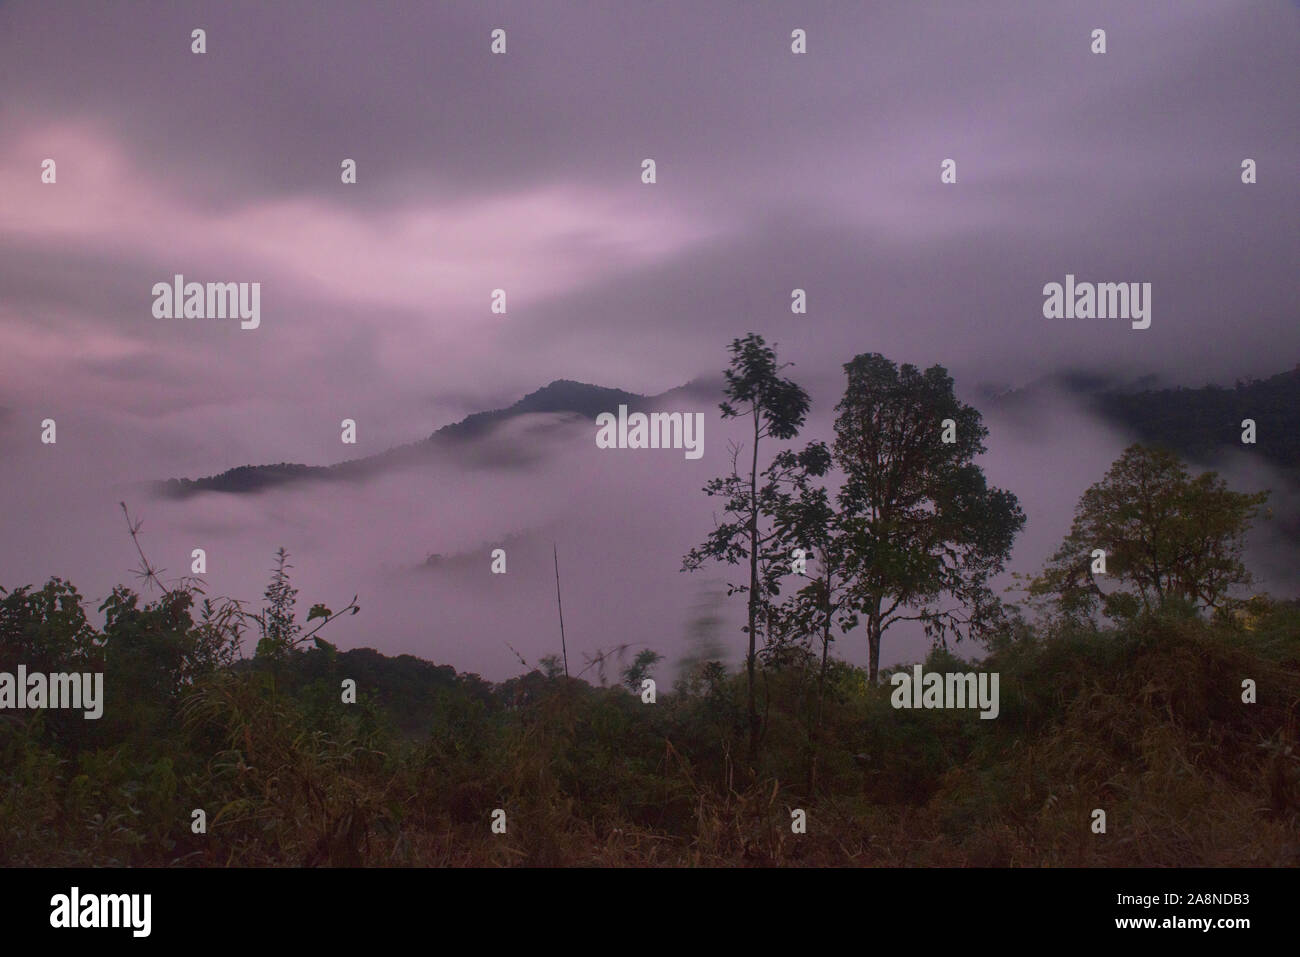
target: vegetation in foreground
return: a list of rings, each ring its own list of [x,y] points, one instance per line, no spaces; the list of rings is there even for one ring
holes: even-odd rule
[[[814,694],[821,665],[815,656],[792,657],[762,669],[759,699],[765,720],[758,761],[743,761],[748,730],[744,673],[726,674],[717,662],[702,663],[652,706],[624,687],[601,687],[540,669],[497,685],[410,657],[389,658],[367,649],[340,652],[327,645],[227,665],[181,592],[143,605],[120,591],[103,630],[91,628],[72,586],[55,580],[39,590],[17,589],[0,601],[0,635],[7,669],[17,650],[55,670],[104,668],[112,697],[104,719],[86,722],[78,712],[6,712],[0,718],[0,860],[6,865],[828,865],[1293,865],[1299,862],[1300,764],[1296,750],[1296,704],[1300,699],[1300,606],[1259,600],[1230,620],[1148,615],[1109,629],[1067,624],[1009,635],[978,667],[1001,672],[1001,715],[991,722],[972,711],[895,711],[888,686],[871,686],[863,669],[832,661],[823,702]],[[926,670],[968,670],[968,665],[937,648]],[[344,677],[361,689],[357,705],[340,705]],[[791,834],[791,809],[807,811],[807,834]],[[1241,704],[1241,681],[1257,682],[1258,704]],[[1091,833],[1091,811],[1107,810],[1107,834]],[[495,808],[507,811],[507,834],[490,833]],[[191,833],[195,808],[207,811],[207,834]]]

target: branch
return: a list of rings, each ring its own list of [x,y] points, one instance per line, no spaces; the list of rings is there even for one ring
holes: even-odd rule
[[[359,596],[355,595],[347,607],[336,613],[332,613],[327,616],[314,628],[310,631],[298,637],[294,642],[294,646],[304,643],[313,636],[327,624],[347,613],[355,614],[359,612],[359,607],[357,603]]]
[[[155,570],[145,555],[138,537],[139,531],[143,524],[142,519],[133,523],[125,502],[118,502],[124,514],[130,536],[136,548],[141,561],[141,567],[135,573],[151,587],[156,586],[165,593],[170,591],[159,576],[158,571],[165,571],[165,569]]]

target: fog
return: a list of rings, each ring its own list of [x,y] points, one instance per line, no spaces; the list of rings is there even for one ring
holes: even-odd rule
[[[303,608],[359,597],[363,612],[329,626],[337,643],[413,654],[501,678],[559,648],[552,543],[558,548],[571,672],[600,647],[648,645],[674,660],[685,652],[686,621],[712,600],[728,569],[680,573],[681,556],[709,532],[713,506],[699,488],[726,468],[726,429],[709,399],[702,460],[665,450],[597,450],[592,426],[545,418],[513,422],[491,450],[359,483],[295,484],[252,495],[154,499],[148,483],[282,461],[325,464],[376,454],[563,377],[652,395],[722,370],[731,338],[763,333],[815,399],[803,440],[828,437],[844,363],[862,351],[951,370],[961,393],[987,415],[989,480],[1018,494],[1028,516],[1012,566],[1035,571],[1067,530],[1075,501],[1129,442],[1059,396],[1027,418],[980,398],[983,385],[1017,386],[1070,368],[1191,386],[1280,372],[1296,362],[1300,196],[1290,172],[1300,141],[1294,117],[1296,4],[1103,2],[1082,15],[1063,4],[823,3],[797,12],[750,3],[562,4],[492,2],[51,4],[0,2],[0,63],[5,81],[0,148],[0,365],[0,585],[64,576],[98,601],[137,561],[117,502],[144,520],[142,542],[153,562],[181,575],[195,547],[207,550],[209,591],[257,601],[279,545],[290,551]],[[1152,283],[1152,325],[1043,319],[1042,288],[1070,273],[1084,280]],[[260,282],[261,325],[152,316],[151,288],[180,274],[196,282]],[[1293,561],[1275,527],[1263,527],[1251,546],[1259,574],[1288,587]],[[1221,463],[1241,489],[1277,484],[1250,457]],[[886,636],[885,662],[924,653],[924,636],[901,628]],[[726,650],[738,661],[742,601],[724,600]],[[509,55],[488,53],[489,31],[508,29]],[[861,636],[838,642],[844,658],[866,660]],[[490,549],[507,548],[507,574],[490,575]],[[358,422],[357,445],[339,443],[342,419]],[[194,27],[207,29],[208,53],[190,53]],[[806,56],[789,50],[794,26],[810,38]],[[1091,54],[1089,35],[1107,29],[1109,52]],[[43,419],[56,419],[58,443],[39,443]],[[807,291],[807,314],[790,312],[792,289]],[[658,162],[655,185],[639,180],[644,157]],[[1258,182],[1241,183],[1243,158],[1258,162]],[[957,183],[939,183],[944,159],[957,161]],[[505,315],[488,309],[495,289],[509,293]],[[356,160],[356,184],[340,180],[343,159]],[[57,160],[57,181],[42,182],[44,160]]]
[[[709,533],[718,504],[702,493],[703,484],[729,467],[728,442],[746,442],[745,428],[721,421],[715,404],[671,407],[706,413],[703,458],[692,462],[679,450],[597,449],[594,423],[558,414],[512,418],[470,449],[365,481],[307,480],[252,494],[205,492],[179,500],[155,497],[146,480],[175,473],[175,457],[164,444],[127,432],[109,416],[85,415],[52,446],[17,439],[16,422],[32,421],[33,410],[17,410],[5,421],[6,446],[15,451],[0,468],[10,502],[1,527],[0,583],[10,588],[56,575],[72,581],[95,606],[118,582],[144,588],[131,574],[138,562],[118,501],[143,521],[139,540],[165,579],[189,573],[192,548],[206,550],[208,595],[237,597],[258,608],[278,546],[289,549],[301,615],[317,601],[341,608],[355,593],[362,611],[331,624],[321,635],[344,648],[369,646],[389,654],[408,653],[498,680],[522,671],[516,651],[530,664],[561,650],[552,546],[558,551],[570,671],[578,674],[601,649],[649,647],[665,655],[668,675],[689,651],[688,621],[710,605],[724,618],[717,634],[732,665],[744,658],[744,599],[716,594],[726,580],[743,581],[744,567],[711,566],[690,574],[680,570],[682,556]],[[981,461],[991,483],[1014,491],[1028,516],[1009,569],[1035,572],[1067,533],[1075,502],[1086,487],[1099,479],[1129,440],[1058,396],[1012,416],[985,400],[988,452]],[[1259,586],[1294,593],[1293,553],[1265,521],[1251,540],[1250,565],[1262,576]],[[919,628],[903,622],[885,634],[884,665],[919,659],[930,645]],[[836,393],[821,389],[798,443],[831,438]],[[1270,479],[1256,467],[1239,461],[1225,471],[1237,488],[1268,487]],[[836,640],[835,655],[861,665],[867,658],[862,629]],[[491,574],[491,550],[505,548],[507,573]],[[1276,504],[1294,506],[1295,492],[1283,493]],[[956,651],[978,657],[979,647],[959,644]],[[502,449],[529,453],[505,459]]]

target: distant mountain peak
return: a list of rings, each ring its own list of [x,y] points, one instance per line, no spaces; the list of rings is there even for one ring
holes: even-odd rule
[[[566,379],[557,379],[519,399],[509,407],[473,413],[457,422],[441,427],[425,439],[362,458],[327,466],[313,466],[285,463],[273,466],[243,465],[213,476],[196,479],[172,479],[154,484],[155,492],[170,497],[180,497],[201,491],[254,492],[268,487],[306,479],[361,479],[390,467],[416,463],[445,443],[465,443],[487,436],[499,425],[517,416],[532,414],[574,414],[593,420],[602,412],[616,412],[620,404],[638,409],[658,398]]]
[[[558,379],[525,396],[504,411],[513,413],[526,412],[576,412],[593,417],[603,411],[615,411],[616,405],[636,403],[644,400],[644,396],[617,389],[593,385],[566,379]]]

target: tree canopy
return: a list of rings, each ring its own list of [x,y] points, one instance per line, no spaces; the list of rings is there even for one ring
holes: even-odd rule
[[[1089,614],[1099,609],[1112,616],[1131,615],[1141,609],[1151,610],[1174,600],[1213,610],[1231,601],[1230,589],[1251,583],[1251,577],[1242,560],[1245,536],[1270,494],[1233,492],[1214,471],[1193,477],[1175,454],[1162,448],[1133,445],[1113,464],[1103,479],[1086,490],[1079,501],[1069,534],[1041,574],[1030,583],[1030,595],[1051,595],[1066,613]]]
[[[868,631],[870,678],[878,678],[881,637],[890,624],[902,620],[920,620],[935,639],[982,632],[996,621],[999,604],[988,586],[989,578],[1001,571],[1025,518],[1013,493],[990,487],[974,458],[984,452],[987,433],[978,410],[957,400],[949,374],[937,364],[923,372],[908,363],[900,367],[880,354],[863,354],[844,365],[848,381],[835,424],[834,461],[845,477],[839,494],[840,522],[847,537],[846,568],[852,605],[865,619]],[[956,606],[942,606],[944,599],[955,599]]]

